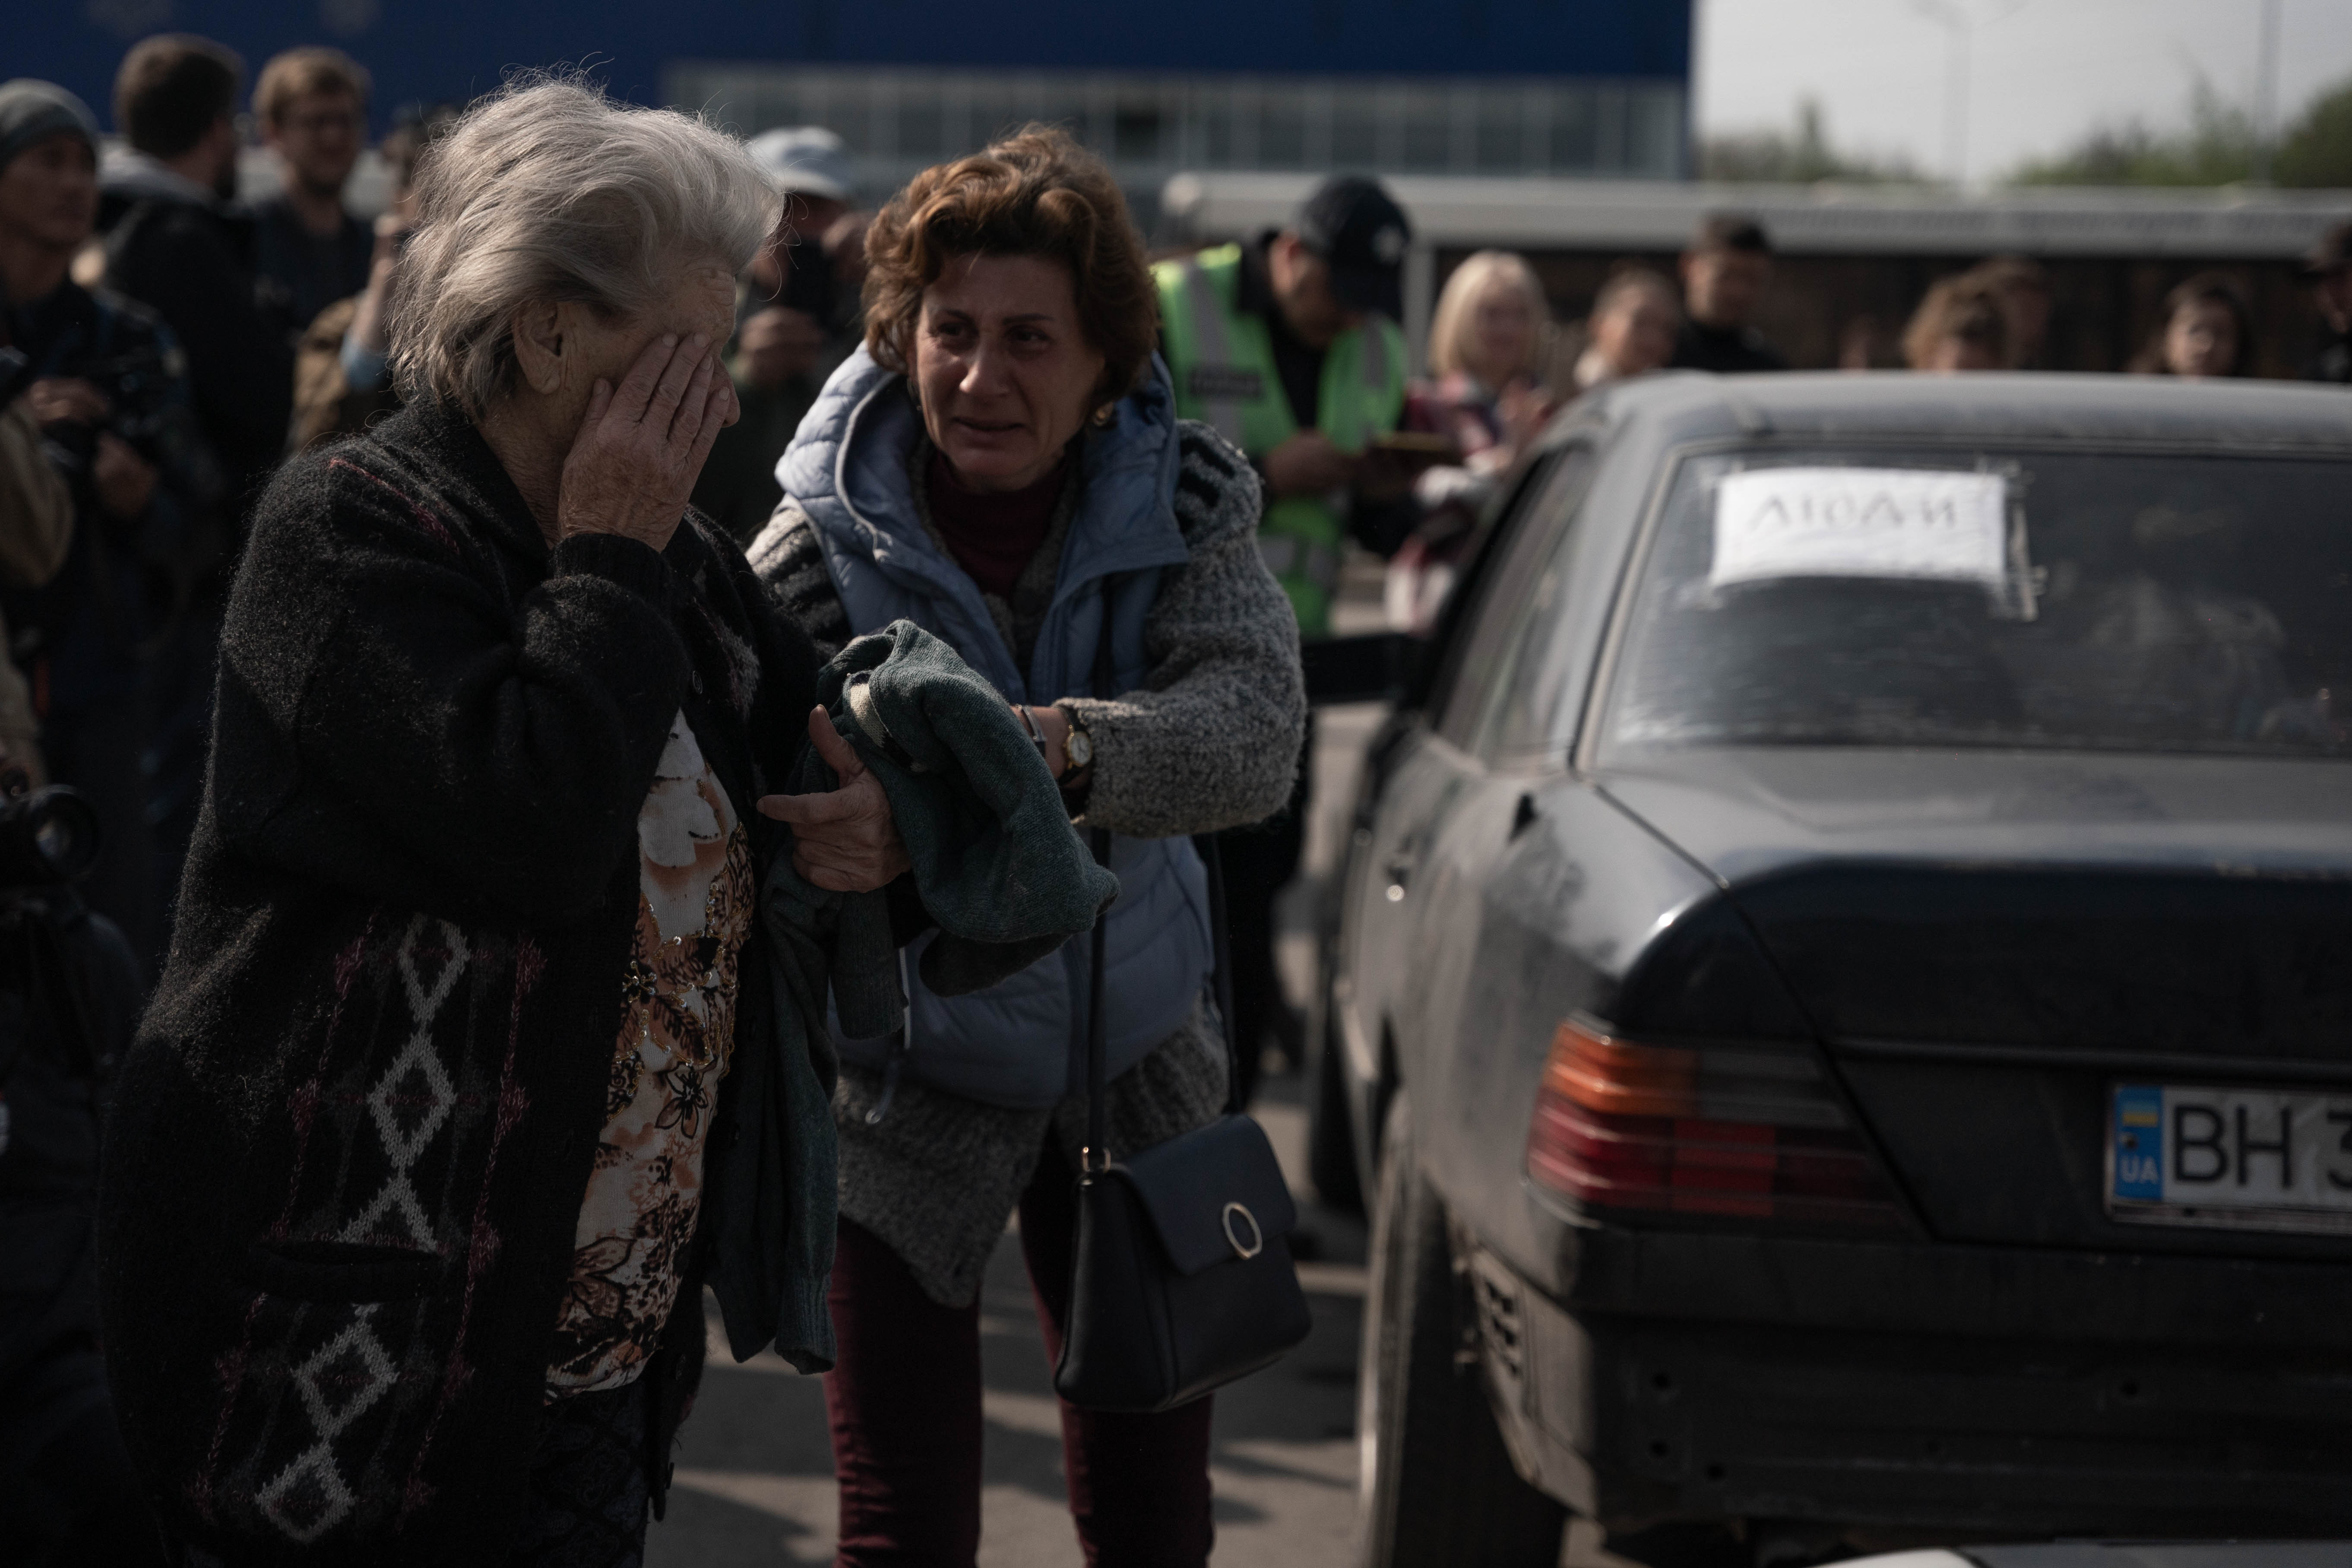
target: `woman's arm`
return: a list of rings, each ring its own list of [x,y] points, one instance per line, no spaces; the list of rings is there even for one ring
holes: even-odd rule
[[[393,476],[366,468],[368,447],[324,458],[273,488],[270,540],[243,564],[225,639],[225,668],[257,684],[301,671],[274,724],[236,737],[256,758],[269,755],[270,731],[291,739],[278,783],[310,805],[311,838],[289,833],[270,847],[352,882],[425,889],[432,900],[478,900],[526,918],[552,919],[593,908],[628,858],[635,819],[691,674],[672,616],[692,590],[664,559],[686,511],[693,478],[733,406],[733,393],[702,336],[649,342],[619,383],[598,379],[551,493],[533,504],[534,522],[554,535],[543,581],[510,605],[500,562]],[[477,428],[531,501],[528,442],[494,410]],[[337,846],[334,826],[358,843]]]
[[[1057,704],[1086,730],[1094,752],[1084,810],[1087,823],[1142,837],[1199,833],[1260,821],[1283,808],[1293,787],[1303,742],[1306,708],[1295,615],[1257,551],[1258,481],[1241,454],[1203,426],[1180,425],[1181,464],[1175,505],[1192,559],[1166,573],[1143,629],[1148,670],[1143,686],[1115,700],[1066,699]]]
[[[831,659],[855,636],[829,574],[813,523],[796,500],[782,498],[766,526],[749,548],[748,558],[778,618],[797,627],[809,640],[820,659]]]
[[[833,792],[797,796],[770,794],[756,803],[761,815],[787,825],[793,835],[794,868],[815,886],[836,891],[866,891],[888,885],[908,868],[907,852],[880,785],[822,709],[801,709],[799,721],[820,758],[835,772],[840,786]],[[752,546],[744,568],[752,584],[746,612],[772,628],[773,640],[807,671],[797,688],[803,704],[814,694],[817,664],[837,653],[851,637],[845,611],[827,574],[813,529],[796,503],[786,498]],[[763,653],[763,665],[775,662]]]
[[[672,595],[685,591],[650,546],[619,535],[578,535],[552,549],[548,578],[510,607],[481,547],[464,547],[425,501],[365,466],[364,448],[310,465],[274,486],[257,518],[224,628],[222,716],[214,768],[221,824],[258,856],[293,870],[391,897],[432,888],[530,919],[561,918],[592,909],[632,845],[635,822],[690,675],[687,651],[671,625]]]

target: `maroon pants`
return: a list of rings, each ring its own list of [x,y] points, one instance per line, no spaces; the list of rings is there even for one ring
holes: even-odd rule
[[[840,1499],[840,1566],[971,1568],[979,1542],[982,1428],[978,1303],[960,1309],[941,1307],[923,1293],[905,1263],[873,1234],[844,1217],[829,1295],[839,1359],[824,1383]],[[1087,1563],[1109,1568],[1201,1568],[1213,1540],[1207,1470],[1212,1400],[1207,1397],[1156,1416],[1105,1414],[1060,1405],[1070,1504]],[[1019,1205],[1023,1247],[1049,1361],[1058,1357],[1068,1296],[1076,1215],[1074,1176],[1050,1135],[1039,1170]]]

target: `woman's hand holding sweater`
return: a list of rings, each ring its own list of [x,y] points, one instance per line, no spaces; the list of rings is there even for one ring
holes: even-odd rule
[[[719,429],[734,420],[736,405],[731,382],[719,363],[718,347],[698,333],[682,342],[667,334],[649,343],[616,388],[599,379],[562,474],[557,515],[559,539],[593,531],[634,537],[658,552],[666,548],[686,510],[690,493]]]
[[[911,868],[911,862],[892,815],[887,795],[851,745],[840,736],[824,707],[813,708],[808,725],[812,745],[840,779],[840,787],[833,792],[801,795],[770,795],[755,803],[761,815],[789,825],[793,832],[794,870],[814,885],[835,892],[864,892],[881,889]]]

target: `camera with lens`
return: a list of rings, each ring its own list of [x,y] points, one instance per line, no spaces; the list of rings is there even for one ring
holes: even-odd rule
[[[35,789],[20,766],[0,766],[0,893],[58,887],[79,880],[93,868],[100,849],[100,827],[97,814],[79,792],[68,785],[55,784]]]
[[[60,420],[46,426],[43,433],[54,464],[79,490],[91,469],[98,436],[104,430],[113,433],[152,461],[163,455],[160,449],[169,433],[169,415],[139,395],[146,387],[169,378],[170,365],[163,350],[151,345],[79,367],[76,378],[89,382],[108,399],[112,410],[105,420],[95,425],[79,420]]]
[[[200,509],[216,500],[224,486],[218,462],[202,438],[185,400],[172,395],[184,371],[179,351],[151,342],[74,368],[71,378],[90,383],[107,401],[110,413],[97,423],[76,419],[55,420],[44,426],[42,435],[48,458],[75,492],[78,502],[88,503],[98,440],[102,431],[115,435],[170,478],[185,500]],[[14,351],[0,350],[0,407],[31,384],[31,370]]]

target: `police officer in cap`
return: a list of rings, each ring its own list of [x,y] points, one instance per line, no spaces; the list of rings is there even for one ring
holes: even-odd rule
[[[1303,637],[1327,637],[1342,541],[1350,535],[1384,554],[1392,551],[1413,519],[1402,490],[1365,451],[1375,437],[1395,430],[1402,411],[1408,373],[1400,329],[1402,262],[1412,234],[1408,218],[1377,180],[1337,175],[1318,185],[1285,229],[1158,266],[1165,353],[1175,383],[1178,414],[1213,425],[1247,454],[1266,483],[1261,547],[1297,612]]]
[[[1173,377],[1178,416],[1208,422],[1244,451],[1265,481],[1260,550],[1294,605],[1303,639],[1328,637],[1343,542],[1350,537],[1383,556],[1393,552],[1418,520],[1408,473],[1369,447],[1399,426],[1409,369],[1401,329],[1402,261],[1412,233],[1405,214],[1376,179],[1335,175],[1318,185],[1285,228],[1158,266],[1164,353]],[[1298,1061],[1304,1029],[1282,998],[1273,954],[1272,901],[1298,868],[1312,747],[1312,728],[1291,807],[1271,823],[1221,837],[1231,924],[1235,1026],[1246,1093],[1265,1030],[1273,1029]]]

